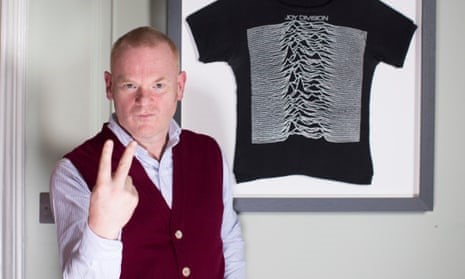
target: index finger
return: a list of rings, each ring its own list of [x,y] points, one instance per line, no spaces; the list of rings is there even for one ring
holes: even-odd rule
[[[113,176],[114,180],[120,180],[125,181],[127,176],[128,176],[129,172],[135,152],[137,145],[136,141],[131,141],[127,146],[118,164],[118,166]]]
[[[111,140],[107,140],[104,144],[100,157],[99,165],[98,168],[97,179],[96,184],[99,185],[106,182],[107,181],[111,180],[111,162],[113,147],[113,141]]]

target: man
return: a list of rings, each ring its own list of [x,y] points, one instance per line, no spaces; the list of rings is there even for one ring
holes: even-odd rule
[[[115,112],[99,133],[66,155],[58,163],[51,177],[51,198],[57,229],[60,259],[64,278],[201,278],[245,278],[243,243],[238,218],[232,207],[232,197],[230,185],[230,173],[218,145],[212,138],[181,129],[173,119],[177,104],[182,98],[187,74],[180,71],[178,52],[173,42],[163,34],[149,27],[141,27],[128,32],[114,43],[111,55],[111,73],[105,71],[106,97],[114,103]]]

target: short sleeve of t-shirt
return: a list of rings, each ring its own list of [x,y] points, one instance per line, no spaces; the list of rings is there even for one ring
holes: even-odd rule
[[[234,26],[238,24],[237,22],[233,22],[233,11],[235,10],[234,1],[228,0],[218,0],[208,5],[188,16],[186,20],[189,25],[195,41],[199,55],[199,60],[203,62],[224,61],[231,57],[231,53],[234,47]]]
[[[376,0],[377,1],[370,1],[371,3],[369,14],[371,18],[372,26],[373,30],[368,30],[368,40],[372,43],[376,58],[381,61],[397,67],[402,67],[413,35],[417,27],[412,20],[380,1]]]

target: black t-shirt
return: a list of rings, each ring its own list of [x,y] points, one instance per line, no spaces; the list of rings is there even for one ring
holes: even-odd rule
[[[237,85],[237,131],[234,164],[234,172],[238,182],[294,174],[299,174],[359,184],[370,184],[373,174],[369,137],[369,102],[372,79],[377,63],[382,62],[398,67],[402,66],[416,26],[411,20],[380,1],[374,0],[218,0],[188,16],[187,20],[198,48],[199,60],[203,62],[222,61],[227,62],[233,70]]]

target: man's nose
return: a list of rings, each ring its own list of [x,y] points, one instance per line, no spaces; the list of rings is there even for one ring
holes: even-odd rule
[[[139,87],[137,92],[136,101],[136,102],[141,103],[145,103],[151,100],[151,94],[150,90],[143,87]]]

